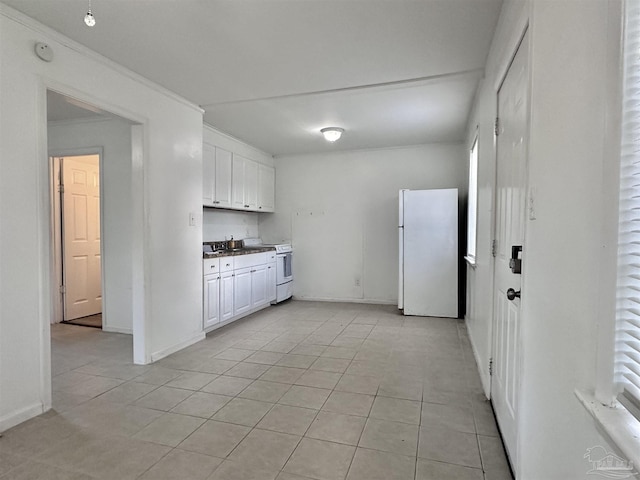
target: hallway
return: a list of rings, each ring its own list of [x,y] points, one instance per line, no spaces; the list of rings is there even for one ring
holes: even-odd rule
[[[499,480],[511,478],[489,403],[484,398],[464,322],[458,320],[399,316],[396,307],[388,306],[290,301],[265,310],[210,333],[205,340],[147,367],[131,364],[131,337],[73,325],[52,325],[53,410],[5,432],[0,441],[0,479],[101,479],[322,480],[442,480],[446,479]]]

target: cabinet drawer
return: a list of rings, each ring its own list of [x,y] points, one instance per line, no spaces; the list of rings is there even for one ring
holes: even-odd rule
[[[216,258],[212,258],[208,259],[204,259],[203,262],[203,274],[206,275],[215,273],[219,273],[220,269],[220,259]]]
[[[234,270],[234,268],[238,268],[235,265],[235,257],[231,256],[227,256],[229,257],[223,257],[219,259],[220,261],[220,271],[222,272],[226,272]]]
[[[266,252],[262,253],[258,253],[238,256],[234,257],[235,263],[235,269],[239,269],[253,266],[258,265],[262,265],[267,263],[267,253]]]

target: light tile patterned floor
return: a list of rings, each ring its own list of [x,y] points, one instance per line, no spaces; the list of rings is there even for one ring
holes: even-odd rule
[[[483,394],[463,321],[400,316],[396,307],[292,301],[267,309],[209,334],[204,341],[147,367],[131,364],[131,337],[70,325],[52,326],[53,410],[7,431],[0,440],[0,479],[68,479],[293,480],[433,480],[456,479],[488,480],[511,479],[491,409]]]

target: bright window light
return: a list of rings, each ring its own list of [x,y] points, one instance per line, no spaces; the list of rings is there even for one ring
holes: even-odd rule
[[[477,233],[477,184],[478,162],[478,139],[477,135],[470,150],[469,171],[468,198],[467,233],[467,256],[470,260],[475,261],[476,255]]]

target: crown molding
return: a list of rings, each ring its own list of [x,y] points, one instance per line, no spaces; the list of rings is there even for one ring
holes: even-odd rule
[[[54,41],[62,46],[90,59],[104,65],[118,73],[181,104],[199,112],[200,114],[204,114],[204,110],[198,105],[165,88],[141,75],[136,73],[106,57],[73,40],[30,17],[4,4],[0,0],[0,16],[16,23],[38,34],[44,35],[50,40]]]

